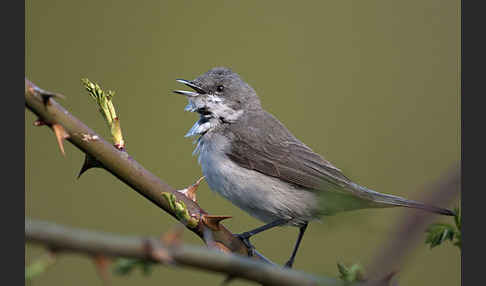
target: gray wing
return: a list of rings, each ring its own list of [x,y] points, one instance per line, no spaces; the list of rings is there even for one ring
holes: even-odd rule
[[[358,203],[347,200],[347,205],[337,205],[336,210],[340,211],[368,207],[378,207],[401,206],[415,208],[446,215],[455,215],[450,210],[428,205],[396,196],[379,193],[356,184],[343,175],[341,171],[301,142],[296,138],[274,117],[268,113],[256,115],[250,112],[233,124],[237,124],[236,128],[226,129],[227,136],[232,141],[231,148],[225,153],[232,161],[242,167],[260,172],[269,176],[275,177],[306,189],[336,192],[356,198]],[[344,202],[342,198],[334,197],[337,201]],[[363,205],[363,201],[368,202]]]
[[[341,171],[301,142],[291,134],[289,130],[270,114],[264,111],[264,115],[248,113],[233,124],[240,125],[233,128],[226,134],[232,142],[231,148],[225,153],[232,161],[242,167],[260,172],[269,176],[275,177],[290,183],[309,189],[319,190],[328,189],[329,185],[336,187],[347,187],[351,181],[343,175]]]

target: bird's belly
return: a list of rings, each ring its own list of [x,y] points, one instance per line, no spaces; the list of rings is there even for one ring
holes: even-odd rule
[[[200,151],[199,158],[202,170],[210,189],[218,193],[249,214],[266,223],[279,219],[285,219],[290,220],[290,224],[299,225],[316,218],[317,202],[318,201],[313,192],[302,189],[298,189],[292,185],[275,178],[264,175],[256,171],[243,168],[234,163],[222,152],[209,146],[204,146]]]

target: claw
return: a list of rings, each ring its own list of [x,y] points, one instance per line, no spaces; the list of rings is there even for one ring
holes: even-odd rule
[[[248,249],[248,256],[253,257],[255,253],[255,248],[251,243],[249,240],[250,236],[252,236],[245,232],[241,234],[235,234],[235,236],[239,238]]]

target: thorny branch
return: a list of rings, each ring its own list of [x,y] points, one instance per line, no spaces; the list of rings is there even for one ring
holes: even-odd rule
[[[61,96],[54,93],[43,90],[25,78],[25,99],[26,107],[38,116],[37,125],[48,125],[54,130],[62,129],[64,133],[61,140],[66,139],[82,151],[94,158],[104,168],[143,196],[181,222],[189,229],[197,235],[208,245],[215,246],[221,251],[237,253],[243,255],[248,255],[248,248],[225,227],[219,223],[219,216],[211,216],[190,198],[162,181],[142,166],[127,153],[114,147],[82,122],[71,114],[52,98]],[[261,260],[268,261],[260,254],[255,257]],[[215,241],[206,241],[209,236]],[[207,232],[211,232],[211,236],[203,235]]]

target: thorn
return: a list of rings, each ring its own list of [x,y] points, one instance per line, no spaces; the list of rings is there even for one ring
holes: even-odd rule
[[[31,95],[35,95],[37,92],[42,98],[42,102],[44,102],[44,104],[48,104],[49,98],[54,97],[65,99],[66,97],[60,93],[56,93],[45,90],[37,86],[32,82],[26,78],[25,79],[25,88]]]
[[[106,286],[110,284],[110,273],[108,270],[111,263],[111,260],[107,257],[103,255],[95,255],[93,259],[97,270],[98,274]]]
[[[65,99],[65,96],[61,94],[50,92],[42,89],[37,86],[30,81],[25,78],[26,88],[31,95],[35,95],[37,92],[41,97],[44,104],[45,105],[47,105],[50,97],[54,97],[58,98]]]
[[[34,87],[34,90],[40,94],[42,98],[42,100],[44,104],[45,105],[49,104],[49,100],[51,97],[65,99],[65,97],[64,95],[51,92],[43,90],[37,87]]]
[[[88,154],[85,154],[85,159],[81,169],[80,168],[80,172],[78,174],[77,179],[79,179],[83,173],[92,168],[102,167],[101,163],[92,156]]]
[[[178,224],[175,226],[165,233],[164,233],[160,239],[161,242],[168,246],[179,246],[182,242],[182,235],[185,228],[182,224]]]
[[[85,158],[82,166],[77,176],[77,179],[79,179],[83,173],[92,168],[97,168],[102,167],[102,164],[96,159],[92,156],[86,153],[85,154]],[[74,133],[79,136],[80,136],[82,141],[86,142],[90,142],[95,141],[100,139],[99,135],[94,134],[94,135],[83,133]]]
[[[219,231],[220,229],[220,222],[223,220],[230,218],[233,218],[230,216],[221,216],[207,215],[203,215],[201,218],[203,223],[211,229],[215,231]]]
[[[186,188],[182,190],[179,190],[177,191],[183,194],[188,198],[194,202],[196,202],[196,192],[200,184],[204,179],[205,177],[203,176],[197,180],[196,183],[195,183],[187,188]]]
[[[52,125],[52,128],[54,132],[60,149],[63,156],[65,156],[65,154],[63,144],[63,140],[69,138],[70,136],[60,124],[57,123]]]

